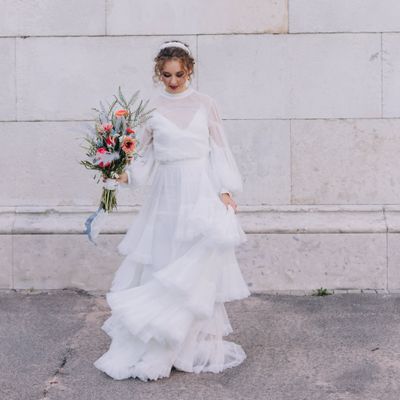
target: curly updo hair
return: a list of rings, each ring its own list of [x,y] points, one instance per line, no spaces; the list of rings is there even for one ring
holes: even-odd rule
[[[160,50],[154,60],[155,63],[154,68],[153,82],[156,84],[159,83],[161,75],[164,65],[168,60],[175,59],[179,60],[184,69],[189,73],[189,79],[191,82],[194,69],[195,62],[194,58],[183,49],[179,47],[167,47]],[[179,42],[189,48],[188,44],[181,41],[174,40],[174,42]],[[167,41],[163,43],[168,43],[171,41]]]

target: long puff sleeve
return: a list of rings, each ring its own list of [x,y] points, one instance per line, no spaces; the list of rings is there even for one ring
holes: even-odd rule
[[[154,156],[152,128],[146,123],[137,130],[137,137],[139,142],[138,153],[139,156],[129,164],[125,171],[128,176],[128,181],[127,185],[135,187],[146,185],[156,166]]]
[[[218,108],[214,99],[211,99],[211,103],[209,107],[208,118],[208,122],[210,138],[210,162],[212,174],[220,193],[237,193],[242,192],[243,189],[242,178],[229,145]]]

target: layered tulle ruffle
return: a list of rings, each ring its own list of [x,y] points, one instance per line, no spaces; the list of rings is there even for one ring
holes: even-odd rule
[[[211,180],[211,173],[207,159],[192,159],[160,164],[156,173],[153,184],[146,203],[118,247],[120,254],[125,255],[135,253],[135,258],[146,264],[152,264],[155,252],[154,250],[167,235],[169,239],[168,244],[172,242],[179,246],[205,235],[209,239],[207,243],[213,246],[232,247],[244,242],[246,238],[232,207],[226,207],[217,196]]]
[[[244,241],[245,236],[232,209],[226,208],[215,194],[202,159],[191,162],[160,165],[148,201],[139,214],[118,248],[126,257],[115,275],[107,300],[112,312],[101,328],[112,338],[110,349],[95,362],[95,366],[115,379],[134,377],[145,380],[169,376],[172,366],[187,372],[220,372],[227,368],[238,365],[247,357],[241,346],[223,339],[232,329],[223,303],[249,296],[250,292],[241,274],[234,252],[234,246]]]

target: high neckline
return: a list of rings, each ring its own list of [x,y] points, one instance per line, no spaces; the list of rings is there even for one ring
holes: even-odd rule
[[[163,95],[165,97],[177,99],[186,97],[191,94],[194,90],[191,86],[188,86],[183,92],[175,93],[173,93],[167,92],[165,88],[161,89],[161,95]]]

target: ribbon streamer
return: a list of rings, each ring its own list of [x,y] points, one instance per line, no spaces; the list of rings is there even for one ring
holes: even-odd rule
[[[89,240],[96,245],[97,245],[96,240],[100,232],[102,227],[103,227],[107,217],[107,212],[100,206],[97,211],[90,215],[89,217],[85,222],[85,226],[86,228],[84,233],[88,235]]]

